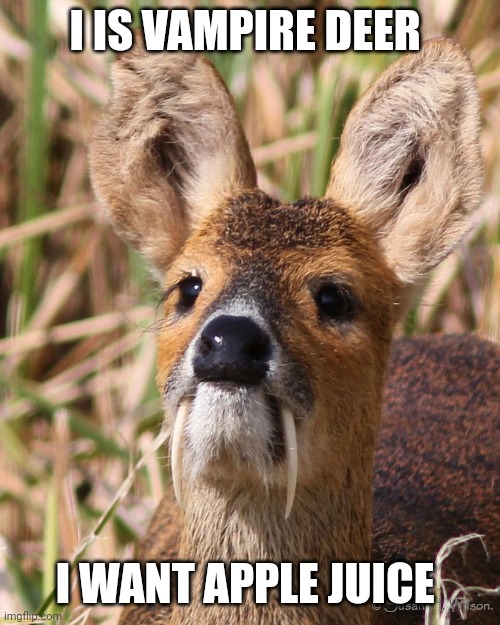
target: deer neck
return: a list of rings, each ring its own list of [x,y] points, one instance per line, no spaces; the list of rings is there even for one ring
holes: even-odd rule
[[[346,468],[342,476],[321,475],[310,485],[298,484],[295,501],[290,517],[284,518],[285,502],[282,490],[255,485],[228,485],[228,481],[197,484],[192,487],[186,500],[186,508],[179,555],[180,559],[197,562],[197,570],[193,579],[193,597],[203,597],[205,563],[216,561],[275,562],[292,562],[295,571],[299,562],[318,562],[317,576],[319,604],[280,606],[279,593],[270,593],[267,606],[255,605],[252,592],[248,592],[244,606],[206,606],[196,599],[188,606],[178,606],[174,611],[172,624],[207,622],[207,611],[213,614],[214,622],[241,623],[242,609],[245,614],[244,622],[251,624],[264,622],[269,625],[317,625],[321,624],[352,625],[366,625],[370,623],[370,606],[355,607],[343,602],[340,606],[328,604],[327,597],[330,592],[330,570],[332,561],[367,561],[370,556],[371,530],[371,457],[364,467]],[[366,448],[361,458],[367,458]]]

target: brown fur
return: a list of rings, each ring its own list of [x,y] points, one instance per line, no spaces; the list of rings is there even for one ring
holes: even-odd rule
[[[169,494],[156,513],[142,549],[143,559],[179,557],[199,563],[190,606],[132,607],[124,611],[122,623],[230,623],[367,625],[375,614],[370,606],[328,605],[325,600],[331,560],[358,561],[370,559],[372,512],[372,468],[382,403],[383,386],[393,330],[412,291],[426,273],[458,242],[479,199],[481,166],[478,150],[478,102],[469,61],[457,45],[444,40],[426,43],[421,53],[402,58],[379,79],[355,108],[348,121],[325,200],[306,198],[293,204],[282,203],[255,189],[255,170],[231,100],[217,72],[199,55],[147,55],[140,49],[119,59],[114,70],[114,98],[96,131],[90,152],[94,186],[118,232],[148,257],[169,294],[164,305],[165,320],[158,333],[158,385],[165,398],[167,428],[173,424],[172,397],[177,405],[186,389],[188,355],[199,332],[212,314],[244,301],[265,324],[280,353],[272,392],[294,412],[298,438],[299,475],[295,502],[289,519],[284,522],[285,490],[283,454],[276,452],[271,468],[262,457],[244,458],[245,450],[213,453],[201,478],[184,476],[185,509],[181,519]],[[281,607],[274,596],[267,606],[255,606],[249,597],[240,607],[202,606],[198,600],[204,563],[215,560],[317,561],[320,565],[320,605]],[[400,478],[391,463],[419,457],[437,439],[442,447],[456,426],[451,418],[436,438],[432,425],[443,407],[438,402],[435,409],[423,413],[418,436],[406,436],[407,416],[392,417],[382,431],[377,470],[375,554],[388,560],[395,554],[432,558],[438,545],[449,536],[450,522],[443,523],[438,539],[432,519],[411,537],[399,527],[401,519],[411,524],[411,509],[388,508],[378,500],[385,484],[398,485]],[[348,321],[326,323],[318,314],[313,294],[326,281],[342,284],[354,302],[354,317]],[[203,280],[203,288],[191,311],[179,313],[177,283],[194,272]],[[415,388],[427,396],[436,392],[423,384],[419,356],[423,343],[406,349],[419,367]],[[490,494],[471,463],[471,483],[478,483],[478,505]],[[408,481],[412,494],[423,493],[415,471]],[[442,396],[444,363],[438,361],[436,383]],[[210,429],[222,416],[212,413],[203,423]],[[445,504],[440,515],[457,514],[460,509]],[[488,403],[485,423],[492,424],[493,408]],[[398,371],[409,376],[403,355]],[[224,442],[224,424],[216,434]],[[432,494],[441,492],[433,481]]]
[[[111,214],[117,231],[136,248],[143,252],[161,277],[202,215],[208,212],[217,198],[256,185],[256,175],[246,139],[237,119],[232,99],[219,75],[203,56],[178,53],[160,54],[146,54],[139,38],[132,52],[119,58],[114,65],[114,96],[109,109],[95,130],[90,152],[90,163],[96,193]]]
[[[482,184],[482,171],[478,140],[478,97],[469,60],[457,44],[438,39],[427,42],[419,54],[406,56],[389,68],[356,105],[344,129],[339,156],[333,165],[330,183],[327,193],[345,205],[354,207],[377,235],[385,251],[388,262],[405,283],[415,283],[446,256],[469,227],[469,222],[464,218],[476,205]],[[423,170],[419,184],[412,184],[410,173],[421,166]],[[421,228],[427,218],[430,228]],[[437,204],[441,208],[438,213],[433,209]]]
[[[489,554],[489,560],[478,541],[455,553],[446,566],[445,575],[468,585],[480,583],[494,588],[500,576],[498,470],[499,429],[491,415],[498,416],[500,401],[500,354],[497,345],[468,336],[441,336],[399,340],[394,343],[385,392],[385,399],[374,473],[374,519],[372,560],[388,562],[392,560],[424,561],[434,557],[441,546],[450,537],[475,532],[484,535]],[[170,488],[151,521],[150,529],[138,555],[143,560],[162,560],[176,558],[181,521]],[[380,623],[406,625],[423,624],[422,611],[392,611],[375,613]],[[473,625],[493,623],[500,606],[499,598],[477,597],[476,603],[488,603],[493,611],[470,612],[468,621]],[[148,612],[141,606],[126,609],[138,618],[137,624],[148,623]],[[442,392],[442,380],[446,380],[446,393]],[[456,613],[454,622],[461,621]]]
[[[500,414],[500,351],[497,345],[469,336],[457,335],[398,340],[394,345],[385,394],[385,402],[378,448],[375,458],[375,477],[373,559],[387,561],[394,559],[417,561],[433,558],[443,543],[449,538],[474,532],[483,535],[489,558],[478,540],[472,541],[465,549],[458,549],[446,563],[444,577],[469,585],[498,586],[500,578],[500,501],[498,483],[500,436],[498,421]],[[473,598],[474,603],[488,603],[492,610],[469,612],[470,625],[493,623],[500,608],[500,597],[478,597]],[[422,623],[421,613],[404,615],[400,612],[385,614],[384,623]],[[453,622],[462,622],[455,611]]]

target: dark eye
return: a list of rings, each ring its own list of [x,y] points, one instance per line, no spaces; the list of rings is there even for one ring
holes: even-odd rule
[[[196,300],[202,289],[202,280],[198,277],[192,276],[183,280],[178,284],[179,294],[179,306],[186,309],[190,308],[194,305]]]
[[[335,320],[341,321],[353,319],[354,311],[353,298],[346,289],[337,285],[332,284],[321,286],[315,296],[315,301],[319,311],[322,320]]]

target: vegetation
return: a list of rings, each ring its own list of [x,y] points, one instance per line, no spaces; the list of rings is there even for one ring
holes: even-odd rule
[[[138,256],[128,251],[100,216],[88,181],[86,147],[96,114],[108,99],[108,53],[70,53],[67,46],[68,0],[2,0],[0,11],[0,536],[0,574],[10,581],[11,591],[0,590],[0,602],[5,612],[39,611],[54,585],[54,561],[71,560],[84,546],[86,559],[131,558],[133,541],[141,534],[166,481],[166,451],[160,447],[141,461],[132,485],[127,479],[131,468],[151,445],[161,423],[161,408],[155,384],[154,318],[159,293]],[[233,91],[259,168],[261,187],[285,199],[323,192],[344,120],[357,97],[395,56],[383,53],[365,54],[254,54],[249,46],[243,53],[211,55]],[[473,331],[497,341],[500,334],[500,13],[497,0],[424,0],[402,3],[387,0],[369,6],[414,6],[420,9],[424,38],[440,33],[454,37],[468,48],[477,71],[483,109],[482,146],[485,158],[486,193],[466,242],[436,270],[399,332],[413,333]],[[63,618],[115,623],[118,610],[79,607],[76,592]],[[163,2],[120,1],[117,6],[163,6]],[[86,0],[84,6],[114,6],[112,1],[96,3]],[[43,611],[62,612],[49,601]],[[345,1],[341,7],[369,5]],[[202,4],[183,1],[182,6]]]

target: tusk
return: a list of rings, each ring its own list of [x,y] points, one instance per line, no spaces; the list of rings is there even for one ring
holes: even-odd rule
[[[298,462],[297,443],[296,430],[294,417],[292,411],[287,407],[282,406],[281,410],[282,424],[284,434],[287,465],[287,494],[285,514],[285,520],[289,517],[294,501],[296,488],[298,468]]]
[[[182,489],[183,457],[183,440],[184,426],[190,405],[190,400],[183,400],[180,405],[175,419],[171,444],[171,473],[175,497],[180,507],[183,508]]]

